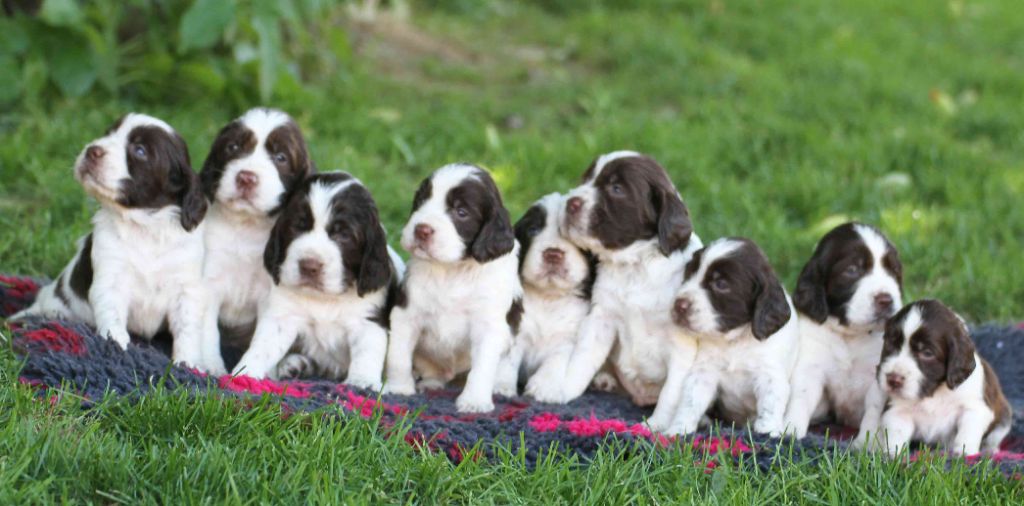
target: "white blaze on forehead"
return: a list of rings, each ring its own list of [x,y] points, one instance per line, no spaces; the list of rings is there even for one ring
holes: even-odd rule
[[[637,157],[641,156],[639,152],[628,150],[618,150],[601,155],[595,162],[595,167],[590,180],[596,179],[606,165],[614,161],[622,158]]]
[[[330,219],[333,198],[339,193],[350,186],[360,184],[358,180],[353,178],[345,181],[333,183],[327,183],[317,182],[311,185],[309,196],[310,207],[314,218],[314,230],[318,229],[325,228]]]
[[[432,189],[431,200],[439,198],[444,202],[448,191],[462,182],[467,179],[477,177],[482,169],[468,164],[457,163],[446,165],[439,169],[433,174],[431,182]]]
[[[148,115],[137,113],[128,113],[123,119],[116,132],[112,132],[112,134],[123,132],[126,134],[135,128],[143,126],[155,126],[161,128],[169,133],[175,133],[174,129],[168,124],[162,120]]]
[[[245,126],[252,130],[261,145],[270,134],[277,128],[287,123],[291,119],[288,115],[278,110],[258,108],[249,110],[242,116],[239,119]]]
[[[880,260],[886,253],[887,248],[885,239],[875,230],[866,226],[858,224],[853,227],[871,252],[875,260],[874,265],[878,266]]]
[[[910,308],[904,320],[903,327],[903,331],[905,342],[905,346],[909,346],[910,337],[921,327],[922,321],[922,315],[919,306],[915,306]]]

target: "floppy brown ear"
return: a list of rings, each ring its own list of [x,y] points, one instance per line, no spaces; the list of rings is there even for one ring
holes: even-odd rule
[[[792,314],[783,287],[775,274],[770,272],[765,274],[761,290],[755,302],[752,324],[752,332],[757,340],[764,340],[779,331],[789,320]]]
[[[359,296],[379,290],[389,284],[393,275],[390,256],[388,252],[386,239],[384,231],[375,212],[373,212],[371,222],[367,228],[364,247],[362,253],[357,282],[357,292]]]
[[[961,384],[972,374],[976,367],[975,352],[975,347],[965,326],[959,324],[956,330],[946,334],[947,345],[946,384],[950,389],[954,389]]]
[[[515,240],[508,212],[499,202],[494,205],[487,220],[481,227],[470,248],[470,255],[479,262],[484,263],[509,253],[513,249]]]
[[[794,306],[801,312],[818,323],[824,323],[828,316],[828,306],[825,285],[827,273],[825,271],[823,256],[820,251],[816,251],[804,267],[798,279],[793,298]]]
[[[205,216],[207,209],[207,203],[199,177],[192,169],[186,142],[178,134],[174,134],[173,139],[176,149],[172,150],[170,163],[172,164],[171,170],[177,174],[182,186],[179,193],[180,223],[187,232],[195,229]]]
[[[693,231],[687,208],[678,195],[670,189],[663,189],[651,193],[658,215],[657,221],[659,249],[666,256],[677,250],[685,248],[689,241]]]
[[[275,284],[278,284],[280,280],[280,266],[284,260],[285,250],[284,239],[285,241],[284,232],[288,226],[288,216],[283,216],[277,219],[272,229],[264,251],[264,267],[271,276]]]

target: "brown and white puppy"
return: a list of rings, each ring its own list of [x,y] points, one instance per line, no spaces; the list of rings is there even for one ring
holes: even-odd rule
[[[520,245],[519,271],[524,291],[523,303],[524,313],[514,345],[503,359],[496,392],[504,395],[515,396],[520,379],[528,380],[526,390],[552,382],[561,382],[564,371],[561,366],[571,352],[580,324],[590,308],[590,296],[594,280],[595,259],[561,236],[558,225],[565,205],[565,196],[553,192],[535,202],[515,225],[515,235]]]
[[[886,324],[883,349],[877,371],[877,385],[884,395],[870,406],[856,443],[863,445],[873,436],[872,446],[884,448],[890,455],[895,455],[912,441],[941,445],[953,453],[966,455],[995,452],[1012,426],[1012,411],[1001,390],[998,378],[988,363],[977,354],[969,332],[962,318],[937,300],[922,300],[907,305]]]
[[[662,429],[671,422],[682,384],[696,353],[696,342],[672,322],[671,313],[676,291],[683,281],[685,266],[695,251],[702,247],[700,239],[693,233],[688,211],[665,170],[650,157],[631,151],[618,151],[598,157],[585,172],[582,184],[570,192],[561,226],[562,234],[579,247],[590,251],[598,258],[597,275],[593,290],[591,310],[582,324],[564,380],[533,392],[537,399],[553,402],[565,402],[580,396],[609,357],[619,381],[637,404],[645,405],[658,404],[653,419]]]
[[[133,113],[122,117],[101,137],[89,143],[75,161],[74,175],[88,194],[96,198],[101,207],[92,219],[93,231],[81,240],[75,257],[55,281],[42,289],[33,305],[11,318],[39,315],[82,321],[96,326],[99,333],[126,348],[130,341],[129,333],[148,339],[166,327],[174,337],[173,358],[175,362],[201,366],[200,345],[201,325],[204,309],[202,298],[203,219],[207,208],[197,176],[192,170],[186,143],[167,123],[151,116]]]
[[[874,383],[874,371],[881,348],[885,321],[902,306],[902,265],[896,248],[877,228],[859,223],[846,223],[833,229],[822,238],[799,276],[793,302],[799,314],[801,340],[798,363],[793,376],[791,397],[785,423],[797,437],[803,437],[812,421],[823,420],[831,412],[839,423],[849,426],[859,426],[864,414],[865,397]]]
[[[397,288],[397,273],[402,268],[393,264],[374,200],[364,184],[345,172],[310,175],[293,193],[273,229],[263,257],[266,269],[273,281],[266,305],[261,310],[251,345],[235,369],[234,374],[276,377],[317,376],[345,380],[349,385],[380,390],[387,345],[388,304]]]
[[[509,216],[494,181],[484,169],[468,164],[452,164],[440,168],[422,183],[415,195],[411,215],[402,233],[401,244],[412,254],[396,305],[391,314],[391,333],[388,353],[385,392],[406,395],[416,393],[415,373],[420,378],[419,388],[440,388],[460,374],[468,372],[464,388],[455,403],[460,412],[485,412],[493,409],[493,395],[500,358],[508,350],[522,318],[522,290],[517,273],[518,250]]]
[[[796,312],[764,253],[754,242],[744,238],[723,238],[715,241],[697,252],[687,265],[685,279],[677,294],[672,314],[675,322],[698,341],[698,350],[693,366],[683,382],[681,398],[673,420],[666,431],[670,434],[688,434],[694,431],[709,408],[717,402],[716,412],[726,420],[738,424],[752,423],[753,431],[779,436],[784,431],[784,416],[790,393],[790,377],[796,362],[799,340]]]
[[[263,252],[278,214],[290,192],[315,170],[299,127],[287,114],[273,109],[255,108],[227,124],[214,140],[201,173],[204,192],[211,205],[206,224],[204,274],[209,310],[204,325],[203,354],[205,368],[215,374],[225,372],[220,352],[221,334],[236,347],[246,347],[256,324],[258,308],[267,300],[272,282],[263,265]]]

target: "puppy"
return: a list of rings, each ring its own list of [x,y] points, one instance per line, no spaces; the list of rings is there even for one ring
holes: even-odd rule
[[[228,340],[242,348],[247,346],[257,319],[257,310],[267,299],[273,281],[263,265],[263,252],[278,214],[288,193],[315,169],[300,129],[287,114],[273,109],[257,108],[247,112],[224,127],[213,142],[200,176],[206,198],[211,202],[204,239],[206,254],[203,267],[208,309],[205,321],[202,354],[207,370],[218,375],[226,372],[220,350],[222,328]]]
[[[677,287],[682,284],[685,265],[702,245],[700,239],[693,233],[688,211],[664,169],[651,158],[632,151],[618,151],[598,157],[585,172],[582,184],[570,192],[560,226],[563,235],[579,247],[595,254],[598,260],[597,276],[593,289],[591,309],[581,326],[563,381],[549,384],[532,392],[537,399],[553,402],[566,402],[581,395],[606,359],[610,358],[618,380],[638,405],[657,404],[653,418],[654,426],[666,427],[675,411],[683,379],[689,370],[696,353],[696,342],[673,323],[670,315]]]
[[[997,451],[1001,442],[1011,429],[1012,413],[992,367],[977,354],[968,330],[962,318],[940,302],[933,300],[921,300],[908,305],[893,317],[886,326],[880,364],[877,369],[877,386],[883,394],[876,402],[870,404],[857,441],[857,445],[864,445],[870,436],[891,455],[895,455],[912,440],[932,444],[939,443],[954,454],[969,455],[983,451],[990,453]]]
[[[527,391],[552,381],[560,383],[562,371],[558,366],[571,354],[574,341],[580,324],[590,308],[590,295],[594,280],[594,258],[560,236],[558,225],[564,208],[565,198],[556,192],[542,198],[532,205],[514,227],[515,236],[520,245],[519,272],[524,290],[523,304],[524,314],[513,346],[502,362],[497,390],[499,394],[512,396],[516,394],[519,378],[529,379]]]
[[[441,388],[460,373],[468,372],[464,388],[455,403],[460,412],[487,412],[493,409],[492,398],[500,359],[509,347],[523,315],[522,291],[517,274],[518,248],[508,214],[495,183],[485,170],[469,164],[451,164],[439,169],[423,182],[415,194],[411,216],[402,233],[401,244],[412,255],[396,305],[391,314],[391,340],[388,354],[386,392],[406,395],[415,393],[414,371],[420,379],[420,388]]]
[[[864,414],[865,396],[874,381],[875,368],[881,348],[885,321],[902,306],[902,267],[897,250],[877,228],[858,223],[846,223],[833,229],[822,238],[799,276],[793,302],[799,314],[801,341],[798,363],[793,378],[791,396],[786,419],[795,436],[804,437],[810,423],[825,418],[831,411],[839,423],[849,426],[858,426]]]
[[[132,113],[121,118],[101,137],[88,144],[75,161],[74,176],[88,193],[101,204],[92,221],[94,230],[80,241],[77,253],[55,281],[42,289],[33,305],[12,318],[36,315],[82,321],[95,326],[100,334],[127,348],[131,334],[150,339],[161,329],[169,329],[174,338],[173,357],[174,362],[197,366],[203,363],[198,353],[204,307],[202,301],[203,220],[207,207],[197,175],[192,171],[186,142],[167,123],[149,116]]]
[[[695,362],[683,384],[682,397],[673,421],[666,432],[673,434],[688,434],[696,430],[705,412],[717,400],[719,414],[729,421],[740,424],[753,420],[753,431],[778,436],[782,434],[785,412],[790,390],[790,376],[794,367],[799,340],[796,312],[762,250],[750,240],[741,238],[718,239],[695,254],[686,267],[685,280],[677,294],[672,313],[673,320],[689,334],[697,337],[698,349]]]
[[[251,345],[233,372],[258,377],[322,376],[333,379],[345,378],[346,383],[363,388],[380,389],[386,351],[389,292],[397,290],[397,267],[392,263],[374,199],[361,182],[345,173],[328,173],[308,176],[291,197],[273,228],[263,256],[266,269],[273,280],[266,307],[262,309]],[[297,352],[285,358],[290,348]]]

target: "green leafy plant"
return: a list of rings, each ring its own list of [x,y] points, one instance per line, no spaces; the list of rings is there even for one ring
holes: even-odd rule
[[[37,13],[18,13],[0,20],[0,68],[9,69],[0,75],[0,103],[22,99],[32,102],[54,92],[66,97],[77,97],[98,89],[113,95],[136,95],[146,99],[174,97],[218,96],[240,103],[269,99],[276,93],[299,90],[302,83],[343,71],[351,55],[348,41],[340,22],[342,3],[335,0],[97,0],[83,3],[73,0],[44,0]]]

